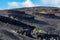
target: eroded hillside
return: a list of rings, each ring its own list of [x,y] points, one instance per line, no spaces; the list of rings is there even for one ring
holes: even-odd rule
[[[26,39],[26,40],[40,40],[40,39],[36,39],[32,37],[31,33],[36,26],[37,29],[41,29],[49,33],[49,34],[53,34],[57,36],[60,35],[60,9],[59,8],[54,8],[54,7],[31,7],[31,8],[18,8],[18,9],[3,10],[3,11],[0,11],[0,37],[1,37],[1,40],[25,40]],[[24,35],[19,34],[20,32],[17,31],[20,31],[20,30],[26,30],[27,35],[25,34]],[[49,35],[49,39],[51,36]],[[42,37],[45,38],[45,37]],[[18,33],[17,32],[18,32]],[[2,34],[2,35],[1,34]],[[56,38],[55,38],[56,39]],[[47,40],[47,39],[46,39]],[[60,40],[60,39],[59,40]]]

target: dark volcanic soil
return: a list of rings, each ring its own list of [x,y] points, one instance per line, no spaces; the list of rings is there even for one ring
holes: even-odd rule
[[[29,33],[32,27],[33,29],[33,27],[37,27],[38,29],[42,29],[52,34],[60,34],[60,14],[59,16],[55,16],[52,18],[53,17],[41,16],[35,16],[34,19],[31,19],[19,18],[16,16],[15,17],[17,18],[12,18],[14,15],[11,17],[10,16],[11,19],[18,20],[18,22],[17,23],[20,24],[19,26],[16,24],[15,25],[11,24],[10,25],[7,21],[6,23],[1,21],[0,19],[0,40],[39,40],[41,39],[36,39],[23,35],[17,33],[16,31],[20,30],[29,29]],[[3,10],[5,11],[0,11],[0,16],[10,17],[8,15],[14,12],[9,13],[8,10]],[[23,23],[22,26],[20,26],[21,24],[22,23]],[[26,27],[27,24],[29,27]],[[26,10],[24,9],[23,9],[24,11]],[[28,15],[30,13],[29,11]],[[22,28],[23,26],[24,28],[25,29]],[[3,20],[6,21],[8,20]],[[21,10],[22,10],[22,9],[21,8]],[[34,16],[34,15],[33,14],[33,16]],[[20,15],[20,17],[21,17],[21,16]],[[19,23],[19,21],[20,21],[20,22]],[[23,25],[24,24],[26,25]],[[31,28],[30,28],[30,27],[31,27]]]

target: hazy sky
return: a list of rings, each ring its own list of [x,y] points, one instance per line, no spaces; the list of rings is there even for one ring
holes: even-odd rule
[[[56,7],[60,7],[60,0],[0,0],[0,10],[5,9],[9,9],[16,8],[29,7],[42,6],[49,6]]]

